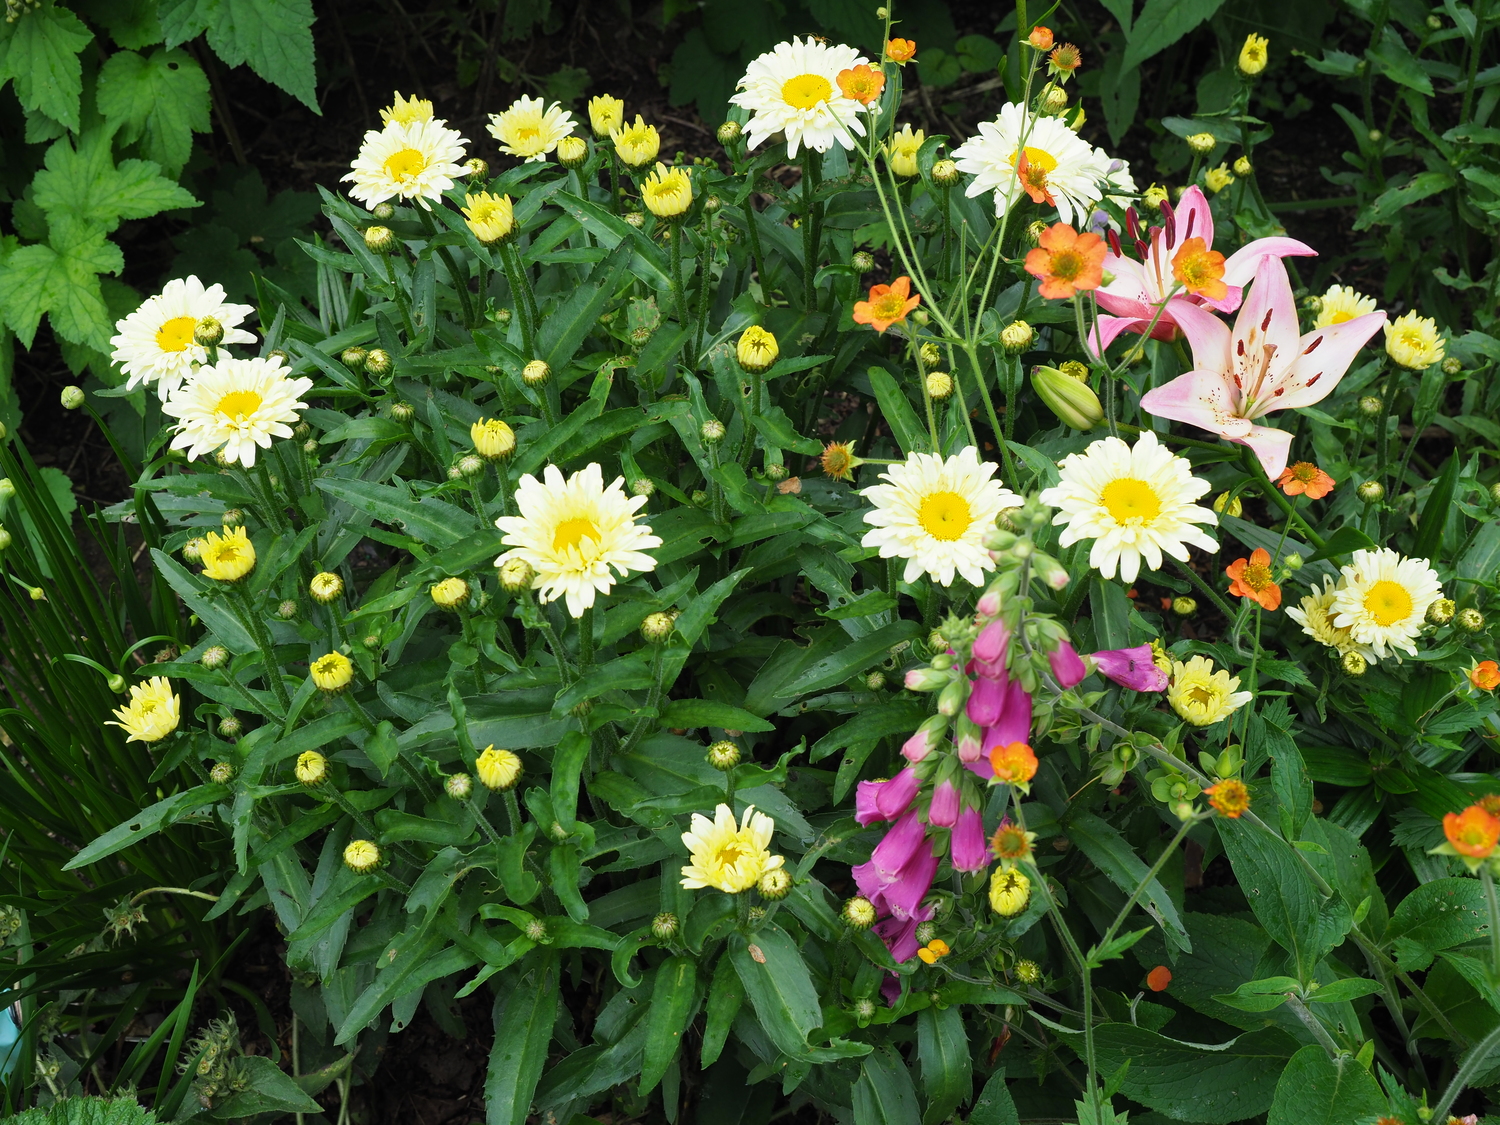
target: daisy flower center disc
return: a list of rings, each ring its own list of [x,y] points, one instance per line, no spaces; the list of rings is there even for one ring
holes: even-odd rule
[[[157,345],[164,352],[181,352],[192,344],[197,321],[193,316],[180,316],[165,322],[154,335]]]
[[[734,867],[743,859],[746,853],[744,848],[736,842],[724,845],[715,852],[715,862],[726,867]]]
[[[1040,169],[1044,173],[1054,172],[1058,166],[1058,160],[1047,151],[1028,146],[1011,154],[1009,161],[1013,168],[1018,164],[1020,157],[1024,156],[1029,167],[1033,169]]]
[[[808,110],[827,100],[832,96],[833,88],[829,80],[822,75],[807,73],[793,77],[784,83],[781,91],[783,100],[794,108]]]
[[[387,174],[393,179],[399,181],[406,181],[420,174],[425,170],[427,162],[423,153],[413,148],[406,148],[395,153],[386,159],[383,166]]]
[[[1161,502],[1155,491],[1147,482],[1133,478],[1119,478],[1106,485],[1100,494],[1100,500],[1113,519],[1121,525],[1150,523],[1161,514]]]
[[[972,511],[968,502],[963,496],[951,491],[942,491],[932,493],[923,498],[918,513],[918,521],[924,530],[935,539],[947,542],[956,541],[963,537],[972,522]]]
[[[582,550],[582,543],[585,538],[598,542],[601,538],[600,531],[591,520],[584,518],[574,518],[561,521],[557,526],[554,536],[553,549],[559,552],[570,549]]]
[[[1413,610],[1413,601],[1407,590],[1399,583],[1388,580],[1381,580],[1372,585],[1364,598],[1364,606],[1380,626],[1389,626],[1410,616]]]
[[[262,405],[262,396],[252,390],[235,390],[223,396],[215,408],[215,413],[231,419],[238,419],[254,415]]]
[[[1206,708],[1217,702],[1217,693],[1207,687],[1195,686],[1188,691],[1188,700],[1194,705]]]

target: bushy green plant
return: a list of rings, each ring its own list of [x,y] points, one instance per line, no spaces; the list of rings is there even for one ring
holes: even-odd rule
[[[1357,296],[1329,294],[1306,325],[1281,260],[1313,251],[1241,217],[1225,190],[1138,199],[1128,168],[1078,138],[1069,46],[1020,20],[1018,99],[964,146],[898,128],[903,68],[838,45],[788,44],[755,61],[724,129],[725,164],[658,165],[655,132],[599,100],[585,140],[559,108],[517,104],[492,122],[508,164],[497,177],[422,101],[399,101],[353,163],[351,200],[326,191],[316,306],[263,301],[257,359],[215,318],[191,325],[203,365],[170,372],[146,344],[123,356],[145,372],[147,419],[161,423],[122,519],[152,497],[167,529],[151,561],[202,628],[121,719],[151,757],[202,770],[82,849],[70,867],[130,856],[156,831],[189,820],[226,842],[216,914],[270,908],[286,935],[295,1015],[330,1064],[359,1067],[424,1004],[451,1027],[454,1000],[484,989],[494,998],[488,1120],[569,1119],[609,1100],[625,1116],[729,1116],[769,1120],[777,1096],[856,1122],[1043,1117],[1100,1125],[1147,1111],[1188,1122],[1425,1121],[1491,1080],[1500,1031],[1493,692],[1491,605],[1500,553],[1491,454],[1459,429],[1443,470],[1426,475],[1390,413],[1412,391],[1437,404],[1495,394],[1433,325],[1399,330]]]

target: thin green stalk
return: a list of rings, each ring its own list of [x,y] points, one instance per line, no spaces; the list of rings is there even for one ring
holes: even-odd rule
[[[682,276],[682,265],[681,242],[683,235],[680,222],[668,221],[668,237],[670,253],[670,282],[674,308],[680,325],[684,330],[688,330],[691,324],[687,315]]]
[[[1495,883],[1488,865],[1480,866],[1480,876],[1488,909],[1491,952],[1490,980],[1500,983],[1500,905],[1497,901]]]
[[[415,339],[416,334],[411,315],[409,296],[403,287],[397,283],[391,252],[377,255],[381,260],[388,284],[390,285],[401,316],[402,322],[408,341]]]
[[[272,484],[264,456],[256,459],[255,470],[256,476],[264,492],[264,506],[268,522],[274,531],[281,532],[286,530],[287,523],[283,509],[275,502],[276,491]]]
[[[695,320],[692,353],[693,366],[699,362],[702,351],[702,342],[705,334],[709,308],[709,295],[712,287],[715,244],[710,237],[709,226],[712,220],[705,217],[704,227],[700,232],[702,247],[697,295],[697,311]]]
[[[745,428],[740,450],[737,458],[742,467],[748,468],[754,452],[757,431],[753,423],[755,418],[760,414],[764,383],[763,372],[750,372],[750,393],[744,397],[745,410],[744,417]]]
[[[594,607],[589,606],[578,619],[579,651],[579,669],[581,677],[592,666],[594,659]]]
[[[519,258],[519,254],[512,242],[508,241],[501,246],[502,261],[517,307],[515,311],[521,322],[523,352],[528,361],[535,358],[533,347],[536,329],[534,307],[532,301],[530,281]]]
[[[519,833],[522,823],[520,808],[515,793],[514,787],[504,789],[504,802],[506,807],[509,823],[509,831],[512,836]]]
[[[1497,1026],[1466,1056],[1434,1110],[1430,1120],[1440,1122],[1447,1120],[1451,1107],[1458,1097],[1468,1086],[1472,1078],[1486,1065],[1500,1044],[1500,1026]]]
[[[1101,949],[1110,942],[1146,888],[1157,876],[1171,855],[1184,838],[1195,822],[1195,817],[1183,821],[1176,834],[1139,883],[1095,946],[1096,949]]]
[[[1338,1046],[1322,1023],[1308,1008],[1301,998],[1294,993],[1288,992],[1286,996],[1287,1005],[1323,1048],[1331,1060],[1337,1059],[1340,1053]]]
[[[751,196],[747,195],[743,203],[751,250],[752,261],[762,290],[762,304],[769,304],[769,292],[764,255],[756,221],[757,215]]]
[[[450,248],[446,245],[436,247],[436,251],[448,270],[454,287],[459,298],[465,328],[473,328],[475,324],[474,308],[468,283],[469,279],[459,268]],[[435,219],[425,208],[418,208],[418,213],[430,239],[437,235]]]
[[[817,271],[818,245],[816,191],[820,170],[820,155],[813,149],[807,147],[805,151],[802,177],[803,215],[802,219],[804,262],[804,304],[806,313],[811,314],[816,306],[815,280]]]
[[[1190,567],[1173,559],[1173,566],[1191,581],[1224,615],[1227,620],[1233,622],[1236,618],[1236,611],[1226,603],[1224,599],[1214,590]]]
[[[279,707],[281,717],[285,717],[289,710],[290,703],[274,653],[274,646],[262,620],[250,602],[248,594],[236,585],[234,589],[234,600],[241,612],[241,616],[253,636],[262,654],[265,678]]]

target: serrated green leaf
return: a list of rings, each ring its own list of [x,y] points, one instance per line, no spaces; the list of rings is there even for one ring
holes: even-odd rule
[[[17,97],[25,108],[44,114],[75,132],[79,130],[82,70],[78,55],[94,36],[79,18],[66,8],[48,5],[25,12],[23,17],[0,27],[0,87],[8,80],[14,80]]]
[[[1006,1085],[1007,1071],[1003,1067],[994,1073],[986,1083],[982,1092],[976,1101],[967,1125],[1020,1125],[1019,1114]]]
[[[1309,1125],[1312,1121],[1324,1125],[1349,1125],[1384,1111],[1387,1105],[1379,1086],[1367,1070],[1349,1056],[1332,1061],[1321,1046],[1312,1044],[1299,1049],[1282,1071],[1267,1118],[1267,1125]]]
[[[1234,871],[1258,920],[1273,939],[1293,956],[1297,974],[1301,980],[1312,980],[1313,969],[1324,951],[1322,947],[1318,895],[1309,875],[1286,842],[1261,829],[1220,817],[1215,822]]]
[[[50,314],[54,329],[67,340],[107,353],[112,325],[100,286],[99,273],[118,273],[123,267],[123,258],[117,246],[105,239],[101,232],[78,228],[64,232],[55,232],[49,244],[23,246],[9,253],[0,265],[0,314],[25,347],[30,348],[43,313]]]
[[[112,130],[100,127],[88,130],[76,142],[66,136],[49,147],[44,160],[45,168],[34,177],[34,202],[46,213],[49,227],[55,234],[78,228],[89,231],[113,232],[123,220],[144,218],[166,211],[199,206],[199,202],[177,183],[161,175],[161,167],[152,161],[128,159],[115,166],[112,153]]]
[[[174,175],[185,165],[191,153],[194,132],[207,132],[211,129],[209,83],[199,64],[184,51],[159,49],[146,56],[129,51],[115,51],[100,70],[95,101],[102,115],[123,144],[139,141],[142,154]]]
[[[1225,0],[1147,0],[1140,13],[1135,19],[1129,34],[1122,70],[1131,70],[1177,41],[1188,32],[1214,15]]]
[[[311,0],[200,0],[195,13],[184,22],[183,29],[193,26],[207,13],[207,40],[212,50],[231,67],[246,64],[263,79],[285,90],[318,114],[322,114],[316,100],[313,38],[311,32],[314,15]],[[168,42],[180,42],[175,25]],[[165,30],[169,20],[164,13],[161,19]]]
[[[1416,887],[1393,911],[1386,932],[1386,939],[1394,942],[1398,965],[1405,971],[1426,969],[1437,952],[1480,939],[1488,933],[1488,914],[1481,885],[1473,878],[1440,878]]]

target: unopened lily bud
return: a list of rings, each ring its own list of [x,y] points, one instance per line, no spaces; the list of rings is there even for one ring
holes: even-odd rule
[[[197,321],[194,330],[194,344],[203,347],[213,347],[221,343],[224,337],[224,329],[222,324],[216,317],[206,316]]]
[[[1377,480],[1368,480],[1359,485],[1356,491],[1359,498],[1367,504],[1377,503],[1383,499],[1385,494],[1384,486]]]
[[[0,551],[7,549],[11,544],[13,540],[11,534],[2,526],[0,526]]]
[[[0,478],[0,500],[7,501],[13,498],[16,494],[16,488],[12,481],[8,478]]]
[[[370,252],[382,255],[392,253],[397,248],[397,240],[393,231],[389,228],[382,225],[376,225],[366,229],[364,233],[365,245]]]
[[[1090,430],[1104,420],[1104,412],[1098,396],[1087,384],[1071,378],[1056,368],[1044,366],[1032,368],[1031,379],[1033,388],[1046,406],[1066,425],[1079,430]]]
[[[122,694],[127,690],[127,683],[125,677],[119,674],[114,674],[109,677],[107,681],[107,686],[113,693]]]
[[[959,170],[955,162],[950,159],[942,159],[935,162],[932,167],[931,174],[933,182],[943,187],[950,187],[959,181]]]
[[[1435,626],[1443,626],[1452,622],[1457,611],[1456,602],[1449,598],[1439,598],[1430,605],[1425,616],[1427,622]]]
[[[739,747],[733,742],[726,740],[720,740],[711,744],[707,750],[706,757],[707,762],[715,769],[722,772],[727,772],[735,767],[741,759],[741,753]]]
[[[534,359],[526,364],[522,373],[522,379],[529,386],[536,387],[545,384],[551,377],[552,373],[550,367],[544,360]]]
[[[1467,607],[1457,612],[1454,621],[1455,625],[1464,632],[1477,633],[1483,630],[1485,626],[1485,618],[1477,608]]]
[[[952,396],[954,389],[954,382],[952,377],[949,373],[942,371],[929,371],[925,379],[928,395],[935,401],[945,401]]]
[[[376,348],[367,352],[365,363],[365,371],[374,378],[382,379],[390,375],[393,370],[393,362],[388,350]]]
[[[84,404],[85,398],[83,390],[74,384],[63,387],[60,397],[61,404],[65,410],[77,410]]]

